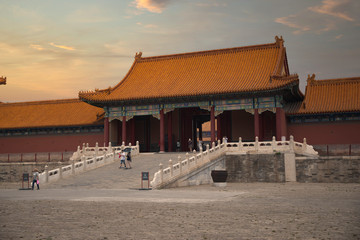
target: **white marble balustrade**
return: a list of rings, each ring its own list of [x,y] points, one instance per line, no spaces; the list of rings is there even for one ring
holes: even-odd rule
[[[87,143],[87,145],[83,144],[83,149],[78,148],[78,149],[73,155],[70,159],[72,163],[69,165],[60,167],[52,170],[48,170],[46,165],[44,172],[40,174],[39,178],[40,182],[44,183],[48,183],[56,181],[67,176],[74,175],[100,167],[106,165],[115,161],[118,157],[118,153],[122,150],[126,148],[131,148],[131,153],[133,157],[139,154],[139,142],[133,147],[130,143],[127,147],[123,142],[123,145],[119,146],[112,147],[110,142],[108,147],[98,147],[97,142],[95,147],[89,147]]]
[[[225,152],[230,152],[238,154],[264,154],[285,153],[289,152],[306,156],[318,156],[318,153],[314,150],[312,146],[307,144],[304,138],[303,143],[295,142],[293,136],[290,136],[290,141],[276,141],[274,136],[272,141],[265,141],[259,142],[257,136],[254,142],[243,142],[240,137],[238,142],[226,142],[224,138],[221,144],[219,139],[216,146],[214,141],[210,149],[208,144],[204,152],[201,148],[199,153],[194,152],[193,156],[189,157],[189,154],[186,154],[186,159],[181,161],[180,156],[175,164],[172,159],[169,160],[169,166],[165,168],[161,163],[160,168],[154,175],[151,185],[154,188],[160,188],[169,182],[181,177],[197,169],[214,160],[218,159],[222,155],[227,153]]]

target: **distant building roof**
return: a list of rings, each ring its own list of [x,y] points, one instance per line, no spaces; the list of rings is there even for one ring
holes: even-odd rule
[[[302,114],[336,113],[343,112],[360,112],[360,77],[320,80],[315,80],[315,75],[314,75],[308,77],[304,101],[293,104],[290,104],[286,112],[293,115]]]
[[[6,83],[6,79],[8,78],[1,76],[0,79],[0,85],[5,85]]]
[[[142,57],[142,53],[137,53],[133,65],[123,80],[113,88],[101,90],[82,92],[79,93],[79,98],[84,101],[100,106],[106,105],[109,103],[129,102],[139,100],[158,99],[161,103],[161,99],[192,97],[208,95],[213,97],[220,95],[244,93],[259,91],[267,91],[285,88],[290,85],[298,85],[299,80],[297,75],[290,75],[288,67],[285,47],[283,45],[283,39],[276,37],[275,43],[242,47],[196,52],[150,57]]]
[[[0,129],[28,128],[37,127],[75,126],[88,125],[102,124],[102,118],[104,113],[103,109],[92,106],[77,99],[67,99],[65,100],[58,100],[42,101],[30,102],[8,103],[0,103]]]

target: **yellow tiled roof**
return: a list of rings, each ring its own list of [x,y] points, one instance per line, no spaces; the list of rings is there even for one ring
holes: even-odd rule
[[[103,109],[92,106],[77,99],[69,99],[65,100],[60,100],[40,101],[32,102],[10,103],[0,103],[0,129],[22,128],[41,127],[70,126],[92,125],[101,123],[101,118],[104,112]]]
[[[121,101],[145,99],[158,98],[168,98],[190,96],[211,95],[271,90],[281,88],[293,82],[298,82],[297,76],[289,77],[288,67],[286,57],[286,52],[284,47],[282,38],[276,38],[276,43],[242,47],[171,55],[152,57],[141,57],[142,53],[136,54],[134,63],[128,73],[121,82],[113,88],[92,92],[79,92],[80,99],[91,102],[102,102]]]
[[[315,76],[314,73],[311,77],[309,76],[305,93],[305,97],[302,103],[293,105],[287,112],[290,114],[308,114],[325,113],[348,112],[360,112],[360,77],[336,79],[320,80],[315,80]]]

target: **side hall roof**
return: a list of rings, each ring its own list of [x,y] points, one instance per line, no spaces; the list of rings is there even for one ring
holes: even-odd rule
[[[286,54],[286,50],[283,45],[284,39],[276,37],[276,42],[268,44],[213,50],[151,57],[143,57],[141,52],[136,54],[134,63],[125,77],[115,87],[102,90],[88,91],[79,92],[79,99],[98,106],[104,106],[110,103],[129,102],[141,100],[179,98],[233,94],[280,90],[289,86],[298,86],[299,80],[297,75],[290,75],[289,72]]]
[[[8,103],[0,103],[0,129],[14,129],[23,128],[46,127],[71,126],[78,126],[102,124],[102,120],[104,113],[103,109],[96,107],[90,105],[77,99],[67,99],[63,100],[38,101],[30,102]]]
[[[294,115],[321,114],[328,113],[360,112],[360,77],[335,79],[319,80],[315,80],[315,74],[308,77],[304,100],[295,104],[289,104],[288,109],[286,109],[287,114]]]

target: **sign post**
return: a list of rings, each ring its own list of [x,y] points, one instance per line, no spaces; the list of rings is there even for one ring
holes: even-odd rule
[[[24,189],[24,182],[28,182],[28,188],[26,189],[30,189],[30,186],[29,181],[30,183],[29,173],[23,173],[22,180],[22,189]]]
[[[141,189],[145,189],[143,187],[143,181],[147,181],[148,182],[148,186],[147,189],[151,189],[149,187],[149,172],[141,172]]]

